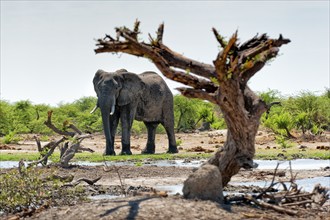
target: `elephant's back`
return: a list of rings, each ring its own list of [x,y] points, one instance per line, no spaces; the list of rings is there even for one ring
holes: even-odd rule
[[[162,77],[160,77],[157,73],[153,72],[143,72],[140,76],[145,85],[145,89],[141,98],[142,99],[138,106],[136,118],[137,120],[150,121],[163,121],[163,109],[164,105],[171,104],[171,100],[173,99],[173,95],[168,87]]]
[[[169,97],[167,96],[172,96],[172,94],[169,88],[163,78],[156,73],[151,71],[147,71],[149,72],[145,72],[139,75],[144,83],[146,87],[146,92],[150,94],[146,94],[148,98],[154,99],[160,101],[164,98]]]
[[[164,83],[166,84],[162,77],[155,72],[151,71],[148,71],[144,72],[138,75],[141,77],[142,81],[146,81],[148,83],[153,83],[151,82],[160,83]]]

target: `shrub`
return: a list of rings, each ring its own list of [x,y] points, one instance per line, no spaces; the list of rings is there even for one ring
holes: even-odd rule
[[[211,125],[211,127],[216,127],[218,125],[212,126],[212,124],[221,121],[222,117],[220,112],[219,107],[209,102],[197,99],[189,99],[181,95],[175,95],[174,98],[174,104],[175,126],[177,131],[182,131],[195,130],[203,122],[209,122]],[[220,126],[219,122],[218,126]]]
[[[42,174],[41,169],[30,167],[32,168],[26,168],[22,165],[20,169],[14,169],[0,175],[0,211],[8,213],[11,212],[19,212],[26,209],[39,207],[47,202],[56,205],[60,200],[66,204],[72,204],[74,201],[74,197],[81,192],[81,188],[77,187],[73,188],[62,187],[63,183],[53,174],[49,174],[47,178]]]
[[[291,97],[285,99],[281,97],[281,106],[276,106],[272,107],[268,115],[266,113],[262,118],[262,122],[263,126],[267,127],[273,130],[275,134],[285,135],[291,137],[291,133],[290,133],[292,129],[300,130],[303,135],[308,131],[316,135],[321,134],[325,129],[328,130],[330,129],[330,99],[327,91],[325,94],[318,96],[310,92],[301,92],[299,95]],[[267,94],[263,96],[266,97],[266,102],[271,102],[275,100],[271,95]]]
[[[17,136],[15,132],[11,131],[9,133],[2,138],[1,142],[5,144],[17,144],[21,139]]]
[[[276,143],[280,145],[280,147],[284,149],[293,147],[293,143],[288,140],[283,136],[276,136]]]

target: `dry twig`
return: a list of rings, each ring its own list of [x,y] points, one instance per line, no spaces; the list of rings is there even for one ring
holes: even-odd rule
[[[121,190],[123,195],[124,194],[126,197],[127,195],[126,190],[125,190],[121,176],[119,172],[119,168],[118,167],[114,165],[110,168],[107,164],[104,157],[103,156],[103,161],[105,165],[104,167],[104,171],[107,172],[111,172],[109,171],[115,170],[117,174],[121,185]]]

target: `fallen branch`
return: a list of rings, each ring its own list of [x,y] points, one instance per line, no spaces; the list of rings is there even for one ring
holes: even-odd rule
[[[252,202],[261,207],[265,208],[269,208],[279,212],[291,215],[297,215],[298,213],[298,211],[293,210],[281,207],[277,205],[270,204],[266,202],[262,201],[259,201],[251,196],[252,195],[245,195],[245,199]]]
[[[314,201],[310,199],[311,200],[305,200],[297,202],[290,203],[282,204],[282,206],[295,206],[304,205],[310,203],[311,203]]]
[[[286,208],[289,207],[296,207],[294,208],[303,207],[309,207],[322,206],[329,198],[329,188],[323,187],[319,184],[316,185],[313,190],[312,193],[304,192],[300,189],[298,189],[298,186],[295,181],[297,174],[294,175],[292,170],[291,161],[289,161],[291,178],[287,182],[292,183],[288,189],[284,181],[275,182],[275,177],[277,173],[278,169],[279,163],[277,163],[272,180],[269,186],[258,195],[254,196],[247,194],[243,196],[228,196],[226,199],[227,202],[251,202],[261,207],[265,208],[269,208],[275,210],[279,212],[284,213],[291,215],[297,215],[298,211]],[[285,190],[275,193],[270,190],[277,184],[281,184]],[[308,206],[306,205],[311,204]]]
[[[62,186],[74,186],[72,187],[76,186],[82,182],[86,182],[87,184],[92,186],[93,185],[103,177],[99,177],[97,178],[92,180],[85,178],[81,178],[74,182],[75,183],[69,183]]]
[[[269,186],[270,187],[268,187],[256,197],[257,199],[262,198],[262,196],[268,192],[269,190],[273,188],[276,174],[278,168],[280,163],[277,163],[273,176],[271,183]]]
[[[65,140],[67,139],[66,137],[62,137],[61,139],[56,142],[49,142],[52,143],[49,150],[44,156],[44,157],[37,161],[33,162],[32,162],[27,166],[30,167],[36,165],[40,163],[43,163],[41,164],[46,165],[48,160],[48,157],[52,155],[56,147]]]
[[[78,150],[83,151],[87,151],[92,153],[96,152],[92,149],[83,147],[80,146],[77,150],[80,151]]]

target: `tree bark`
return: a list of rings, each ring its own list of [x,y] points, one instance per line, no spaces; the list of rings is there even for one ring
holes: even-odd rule
[[[265,66],[267,61],[275,57],[278,53],[279,47],[290,42],[290,39],[284,39],[281,34],[278,39],[271,39],[265,34],[260,36],[256,36],[242,44],[238,43],[237,32],[230,38],[228,42],[213,28],[213,32],[222,49],[218,54],[212,65],[202,63],[184,56],[178,53],[173,51],[163,44],[163,40],[164,24],[161,24],[158,29],[156,39],[149,35],[150,43],[140,42],[137,37],[139,33],[139,26],[140,22],[136,20],[133,31],[126,27],[116,28],[117,38],[115,39],[108,35],[105,38],[97,40],[97,46],[96,53],[112,52],[113,53],[121,52],[150,59],[162,73],[166,77],[175,81],[180,82],[189,87],[177,88],[186,97],[203,99],[219,105],[228,128],[227,139],[223,147],[210,158],[207,163],[218,167],[222,177],[222,185],[225,186],[230,181],[231,177],[237,173],[240,168],[249,168],[253,167],[253,159],[255,152],[254,142],[262,114],[268,110],[271,106],[262,101],[247,85],[250,78]]]

